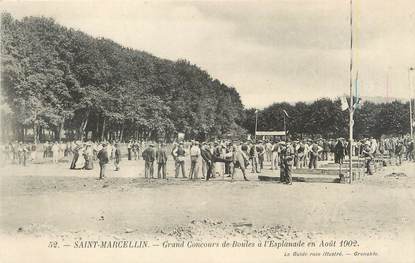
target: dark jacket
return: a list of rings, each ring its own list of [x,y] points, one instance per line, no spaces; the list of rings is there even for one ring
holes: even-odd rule
[[[201,148],[201,155],[204,161],[210,163],[213,161],[213,156],[211,152],[207,149],[205,149]]]
[[[99,163],[102,164],[107,164],[109,161],[108,150],[107,152],[106,148],[101,149],[98,153],[97,156],[98,160],[99,158]]]
[[[121,160],[121,152],[119,148],[116,148],[115,152],[114,156],[115,154],[115,160],[118,162],[122,161]]]
[[[157,163],[161,163],[160,164],[168,162],[167,161],[167,152],[165,147],[162,147],[157,150],[156,155]]]
[[[143,151],[142,156],[145,161],[152,162],[156,159],[156,153],[154,148],[153,147],[149,147],[147,148]]]

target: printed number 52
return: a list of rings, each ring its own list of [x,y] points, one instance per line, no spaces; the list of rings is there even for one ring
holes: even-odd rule
[[[49,241],[49,243],[48,247],[51,248],[57,248],[58,246],[58,242],[56,241]]]

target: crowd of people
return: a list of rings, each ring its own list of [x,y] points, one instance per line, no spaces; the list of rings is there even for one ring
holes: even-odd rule
[[[70,169],[81,169],[90,170],[94,169],[94,162],[98,161],[100,168],[100,179],[105,178],[108,168],[111,163],[115,171],[119,171],[122,157],[126,155],[128,161],[132,161],[142,158],[145,162],[144,178],[156,178],[153,167],[157,164],[157,179],[167,179],[167,161],[171,158],[175,166],[174,178],[187,178],[191,180],[200,179],[208,180],[219,176],[227,176],[233,179],[237,170],[241,170],[244,180],[248,180],[247,175],[248,169],[252,173],[260,173],[264,168],[264,163],[270,166],[270,170],[279,170],[281,181],[288,184],[292,183],[291,174],[293,169],[318,169],[320,161],[333,161],[341,166],[350,149],[347,139],[341,138],[335,139],[311,139],[287,141],[260,140],[234,141],[220,140],[209,142],[202,142],[194,141],[169,144],[129,140],[122,148],[120,143],[112,142],[73,141],[69,142],[47,142],[40,144],[16,142],[3,145],[3,162],[10,162],[25,166],[29,161],[33,162],[38,161],[52,159],[52,163],[56,163],[65,158],[70,160]],[[396,158],[398,166],[404,160],[415,161],[414,141],[407,136],[399,138],[395,137],[378,139],[370,138],[355,141],[352,146],[352,155],[362,157],[369,160],[378,156],[382,157],[386,156]],[[186,169],[186,157],[190,162],[190,168]]]

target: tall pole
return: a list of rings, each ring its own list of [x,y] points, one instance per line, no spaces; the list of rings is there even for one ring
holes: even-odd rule
[[[386,101],[388,104],[389,100],[389,66],[388,69],[387,73],[386,86],[386,97],[387,99]]]
[[[412,84],[411,71],[415,69],[412,67],[411,66],[408,70],[408,81],[410,93],[409,103],[410,111],[410,130],[410,135],[412,140],[413,138],[413,121],[412,104],[412,99],[413,95],[412,90]]]
[[[353,0],[350,0],[350,61],[349,82],[350,101],[349,108],[349,183],[353,182],[352,181],[352,174],[353,166],[352,161],[353,139],[353,106]]]
[[[256,110],[255,113],[255,134],[254,137],[256,141],[257,127],[258,114],[258,110]]]
[[[284,130],[285,138],[285,142],[287,142],[287,138],[286,125],[286,117],[284,111],[283,113],[283,118]]]

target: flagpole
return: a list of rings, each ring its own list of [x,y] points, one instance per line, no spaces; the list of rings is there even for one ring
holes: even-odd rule
[[[415,70],[413,69],[415,68],[411,67],[408,70],[408,81],[410,93],[409,105],[410,115],[410,135],[412,140],[413,138],[413,122],[412,105],[412,98],[413,94],[412,90],[412,86],[411,71]]]
[[[255,113],[255,135],[254,136],[256,142],[257,129],[257,125],[258,115],[258,110],[256,110]]]
[[[353,166],[352,162],[353,136],[353,75],[352,77],[353,71],[353,0],[350,0],[350,61],[349,82],[350,95],[349,114],[349,183],[352,183],[352,174]]]
[[[285,142],[287,142],[287,138],[286,125],[286,118],[285,114],[286,116],[285,112],[283,112],[283,116],[284,130],[285,138]]]

